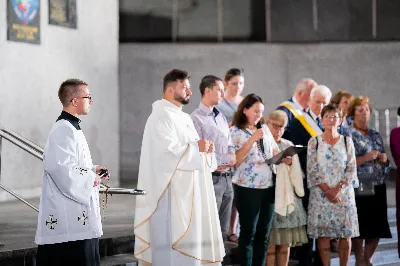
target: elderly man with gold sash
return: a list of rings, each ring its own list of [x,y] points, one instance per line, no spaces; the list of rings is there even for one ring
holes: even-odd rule
[[[308,108],[311,90],[318,84],[312,79],[308,78],[303,78],[296,86],[295,91],[293,97],[286,101],[280,104],[280,105],[277,109],[285,112],[288,117],[288,121],[283,138],[290,140],[291,128],[291,123],[295,118],[299,119]]]

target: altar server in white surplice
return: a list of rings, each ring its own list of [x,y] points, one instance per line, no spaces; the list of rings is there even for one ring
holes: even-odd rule
[[[38,246],[37,257],[37,266],[58,265],[100,266],[98,239],[103,233],[102,229],[99,204],[99,192],[98,188],[101,181],[100,171],[106,167],[93,165],[88,145],[80,126],[80,115],[87,115],[93,102],[87,84],[83,81],[75,79],[69,79],[61,84],[58,95],[63,107],[63,111],[51,129],[44,150],[44,174],[35,242]]]
[[[213,142],[206,140],[200,140],[190,116],[182,111],[182,106],[188,103],[191,93],[188,72],[174,69],[165,75],[163,88],[164,98],[153,103],[152,113],[148,119],[144,130],[139,170],[138,187],[147,191],[147,195],[136,197],[135,226],[135,256],[139,261],[139,265],[170,266],[221,265],[225,252],[223,243],[211,174],[217,167]]]

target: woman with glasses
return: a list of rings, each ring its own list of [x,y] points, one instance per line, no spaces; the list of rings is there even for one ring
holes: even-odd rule
[[[354,124],[348,130],[348,134],[352,139],[354,143],[357,163],[357,175],[360,181],[360,187],[356,192],[356,200],[359,223],[360,234],[359,238],[353,239],[353,244],[356,261],[356,265],[371,265],[373,255],[378,245],[380,238],[392,238],[387,215],[387,196],[385,180],[387,174],[389,163],[384,147],[383,139],[378,132],[368,127],[371,109],[368,96],[359,96],[352,101],[349,107],[349,115],[354,119]],[[363,243],[365,239],[365,246],[363,249]]]
[[[289,198],[290,203],[285,201],[280,204],[276,199],[275,206],[275,213],[272,225],[267,253],[267,259],[266,266],[275,266],[275,259],[277,266],[285,266],[289,264],[290,247],[300,246],[308,242],[308,238],[305,226],[307,222],[307,216],[300,198],[295,195],[304,196],[303,175],[297,154],[296,156],[284,158],[281,164],[277,166],[277,182],[283,181],[285,177],[290,181],[290,188],[284,188],[284,191],[276,191],[276,196],[279,192],[284,200]],[[282,138],[288,121],[288,116],[283,110],[276,110],[267,116],[266,123],[270,130],[274,139],[278,146],[280,151],[294,145],[290,141]],[[278,190],[278,183],[276,188]]]
[[[241,262],[241,266],[264,266],[266,257],[266,252],[274,210],[275,189],[274,188],[273,169],[266,162],[277,150],[276,144],[269,129],[263,122],[262,116],[264,109],[264,105],[262,99],[258,96],[254,94],[248,94],[239,105],[238,110],[235,114],[230,132],[233,144],[236,151],[236,170],[233,176],[232,180],[234,187],[236,199],[236,203],[240,221],[240,231],[238,251]]]
[[[318,239],[318,248],[321,259],[324,266],[330,265],[331,254],[330,241],[333,238],[339,239],[339,253],[340,265],[347,265],[349,259],[351,248],[351,238],[359,236],[359,234],[357,210],[353,186],[358,185],[356,166],[356,160],[353,142],[350,138],[339,134],[337,130],[341,119],[341,110],[334,105],[330,104],[323,108],[321,113],[322,121],[321,121],[325,131],[319,136],[311,138],[308,144],[307,164],[308,184],[310,191],[310,197],[308,209],[308,233],[310,237]]]

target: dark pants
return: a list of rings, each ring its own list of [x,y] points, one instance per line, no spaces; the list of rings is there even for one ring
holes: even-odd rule
[[[237,208],[239,214],[240,226],[239,247],[241,266],[264,266],[266,259],[266,252],[268,245],[269,238],[274,212],[275,188],[259,189],[249,188],[235,185],[235,192]]]
[[[308,266],[313,265],[318,266],[322,265],[322,262],[320,256],[319,256],[317,240],[316,243],[316,251],[313,257],[313,245],[314,239],[312,238],[308,238],[308,243],[304,244],[301,246],[296,248],[297,254],[297,256],[299,260],[299,265],[302,266]],[[307,214],[308,212],[308,207],[310,194],[310,190],[308,189],[306,181],[308,179],[305,179],[304,187],[305,193],[304,197],[302,198],[303,206],[306,212]],[[314,264],[312,264],[313,258],[314,256]]]
[[[225,242],[228,238],[232,206],[233,196],[233,192],[232,181],[230,176],[226,177],[227,176],[218,176],[213,174],[212,178],[213,180],[214,189],[219,216],[220,223],[222,236]]]
[[[69,265],[80,266],[100,266],[99,243],[98,238],[93,238],[95,239],[90,239],[75,241],[53,244],[39,245],[37,251],[36,265],[39,266]]]

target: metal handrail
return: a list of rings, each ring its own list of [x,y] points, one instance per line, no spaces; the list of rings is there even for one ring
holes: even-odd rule
[[[10,130],[4,129],[0,129],[0,138],[3,138],[7,140],[11,143],[22,149],[30,154],[43,161],[44,157],[43,158],[44,149],[38,145],[16,133]],[[115,194],[136,195],[146,195],[146,191],[142,190],[135,189],[119,188],[108,188],[100,183],[99,193]],[[4,190],[13,196],[33,209],[39,212],[38,208],[33,205],[9,189],[0,184],[0,188]]]
[[[43,148],[38,145],[37,144],[22,136],[11,130],[7,129],[1,129],[1,131],[2,131],[21,141],[28,145],[32,148],[36,150],[42,154],[44,153],[44,152]]]
[[[8,133],[6,130],[2,129],[0,131],[0,137],[2,137],[15,145],[29,153],[39,159],[43,161],[43,150],[38,150],[30,145],[25,143],[24,141],[19,138],[18,138],[13,135]]]

